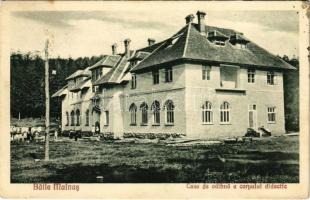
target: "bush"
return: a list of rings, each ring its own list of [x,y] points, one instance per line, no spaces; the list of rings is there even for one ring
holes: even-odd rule
[[[101,139],[106,140],[114,140],[114,133],[112,132],[104,132],[106,133],[101,133],[99,134]]]
[[[169,138],[179,138],[184,134],[176,133],[139,133],[129,132],[125,132],[124,134],[124,138],[131,138],[148,139],[156,139],[165,140]]]
[[[260,134],[253,129],[252,128],[248,128],[246,133],[245,136],[246,137],[260,137]]]

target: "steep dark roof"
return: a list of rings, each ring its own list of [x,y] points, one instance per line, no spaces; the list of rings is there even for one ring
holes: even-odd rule
[[[52,95],[52,98],[57,97],[59,97],[65,95],[67,94],[63,93],[66,88],[68,88],[68,85],[65,85],[65,86],[56,92]]]
[[[78,91],[85,87],[89,87],[84,85],[89,79],[90,81],[90,77],[88,77],[82,81],[78,84],[72,88],[68,89],[73,92]]]
[[[83,76],[86,77],[90,76],[91,74],[88,67],[83,70],[78,70],[76,71],[68,77],[65,79],[68,80],[72,79]]]
[[[145,58],[152,53],[142,51],[138,51],[128,60],[141,60]]]
[[[137,50],[137,52],[141,51],[151,53],[152,52],[165,42],[167,40],[163,41],[162,41],[149,46],[145,47],[142,48]]]
[[[108,84],[112,84],[119,83],[121,78],[123,77],[125,72],[129,65],[129,64],[127,61],[127,57],[125,56],[123,56],[117,64],[116,66],[111,69],[111,70],[96,81],[92,84],[95,85]]]
[[[102,59],[90,67],[89,69],[92,70],[101,66],[110,67],[111,67],[111,68],[115,66],[120,59],[122,57],[119,55],[105,55]]]
[[[176,34],[167,40],[157,47],[152,54],[147,57],[140,63],[135,66],[131,71],[136,72],[144,70],[153,66],[181,59],[204,61],[210,61],[222,63],[240,64],[244,65],[260,67],[264,67],[288,69],[295,69],[294,67],[260,47],[252,42],[249,42],[246,49],[239,49],[227,41],[225,46],[218,46],[214,44],[208,39],[207,35],[202,35],[198,30],[198,25],[196,24],[190,23],[184,27]],[[206,33],[214,31],[228,37],[238,34],[242,34],[231,29],[219,28],[210,26],[206,26]],[[176,37],[178,39],[171,44]]]

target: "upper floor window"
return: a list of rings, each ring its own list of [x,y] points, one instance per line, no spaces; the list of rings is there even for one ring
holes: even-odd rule
[[[174,104],[171,100],[167,100],[169,101],[166,101],[165,106],[166,114],[165,112],[166,116],[166,124],[174,124]]]
[[[210,76],[211,68],[210,66],[202,66],[202,80],[210,80]]]
[[[136,125],[136,116],[137,108],[135,104],[133,102],[129,108],[130,113],[131,121],[130,125]]]
[[[268,123],[275,123],[276,121],[276,111],[275,113],[276,110],[275,109],[277,108],[273,107],[269,107],[267,108],[268,118]]]
[[[253,69],[248,69],[248,83],[254,83],[255,81],[255,70]]]
[[[89,126],[89,109],[87,109],[85,113],[85,118],[86,122],[85,120],[85,126]]]
[[[173,80],[173,72],[171,67],[167,68],[165,70],[165,82],[172,82]]]
[[[141,111],[142,117],[141,125],[144,125],[148,123],[148,114],[147,109],[148,111],[148,106],[145,102],[143,103],[142,103],[140,107]]]
[[[159,70],[156,70],[152,72],[153,82],[154,86],[156,84],[159,84]]]
[[[103,125],[108,126],[109,124],[109,111],[105,111],[104,114],[105,112],[105,124]]]
[[[152,104],[151,109],[153,113],[153,124],[160,124],[160,103],[158,101],[154,101]]]
[[[267,84],[270,85],[275,85],[276,83],[276,76],[274,72],[267,72]]]
[[[98,93],[99,91],[99,86],[92,86],[92,89],[93,93]]]
[[[230,121],[230,106],[228,102],[223,102],[223,103],[220,107],[220,121],[222,124],[229,123]]]
[[[136,87],[137,82],[136,79],[136,75],[134,74],[132,74],[131,87],[131,89],[135,89]]]
[[[211,124],[213,122],[213,118],[212,105],[209,101],[206,101],[203,106],[202,109],[202,120],[204,124]]]

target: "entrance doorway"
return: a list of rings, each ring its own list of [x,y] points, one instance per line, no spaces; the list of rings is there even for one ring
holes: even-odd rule
[[[249,105],[249,128],[251,128],[256,129],[257,127],[257,113],[256,106],[254,103],[253,105]]]

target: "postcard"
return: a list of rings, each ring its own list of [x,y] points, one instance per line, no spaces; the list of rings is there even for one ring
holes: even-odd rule
[[[228,1],[222,2],[178,1],[5,1],[0,3],[0,85],[1,89],[0,106],[1,138],[0,143],[0,196],[6,198],[67,198],[146,199],[249,198],[308,198],[309,191],[309,4],[302,1],[250,2]]]

